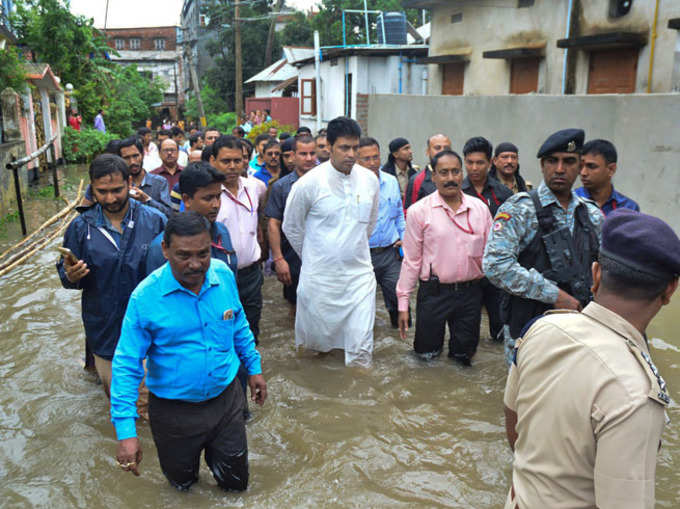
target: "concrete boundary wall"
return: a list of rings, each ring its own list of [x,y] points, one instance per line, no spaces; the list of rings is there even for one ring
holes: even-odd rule
[[[549,134],[563,128],[579,127],[586,131],[586,139],[603,138],[614,142],[618,152],[618,170],[614,180],[616,188],[636,200],[644,211],[662,218],[680,231],[680,94],[568,96],[522,95],[461,97],[437,96],[369,95],[368,134],[379,140],[385,161],[389,141],[399,136],[408,138],[414,148],[414,162],[422,166],[425,162],[426,139],[429,135],[441,132],[452,138],[454,150],[462,154],[462,146],[471,136],[485,136],[494,146],[503,141],[511,141],[519,147],[521,173],[536,185],[541,181],[537,150]],[[581,185],[578,178],[575,187]]]

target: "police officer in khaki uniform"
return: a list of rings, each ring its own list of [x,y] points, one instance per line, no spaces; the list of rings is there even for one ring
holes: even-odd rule
[[[617,210],[609,215],[603,226],[600,256],[592,267],[594,300],[581,311],[552,311],[537,320],[517,343],[504,397],[508,439],[514,450],[512,482],[505,509],[549,508],[650,509],[654,507],[655,466],[669,398],[665,383],[651,360],[645,331],[650,321],[670,299],[677,287],[680,270],[680,240],[670,227],[660,219],[627,210]]]

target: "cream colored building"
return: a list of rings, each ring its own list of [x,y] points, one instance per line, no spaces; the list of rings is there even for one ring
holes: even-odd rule
[[[680,0],[408,0],[405,7],[430,9],[432,22],[429,56],[421,62],[429,64],[428,95],[500,95],[512,93],[566,94],[680,92]],[[616,12],[617,5],[626,13]]]

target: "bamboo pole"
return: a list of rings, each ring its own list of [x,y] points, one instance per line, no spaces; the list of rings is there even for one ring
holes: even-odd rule
[[[10,247],[1,254],[0,255],[0,259],[5,258],[8,254],[29,242],[30,240],[32,244],[35,236],[49,226],[53,224],[73,210],[80,202],[82,198],[82,191],[84,182],[81,178],[76,199],[67,207],[66,207],[43,223],[38,229],[26,237],[18,243]]]
[[[0,270],[0,278],[14,268],[22,264],[26,261],[38,251],[61,234],[76,216],[76,214],[72,214],[62,225],[39,243],[30,251],[21,258],[10,265]]]

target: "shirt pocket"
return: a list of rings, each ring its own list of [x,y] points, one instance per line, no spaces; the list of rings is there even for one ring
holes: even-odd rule
[[[208,324],[208,338],[212,346],[216,351],[224,353],[228,352],[233,349],[234,319],[233,318],[226,320],[216,320]]]
[[[467,253],[469,258],[478,264],[481,269],[481,262],[483,255],[485,247],[485,243],[483,235],[472,234],[466,243]]]
[[[359,223],[369,223],[370,219],[372,208],[373,203],[369,201],[359,201],[358,206],[358,219]]]

